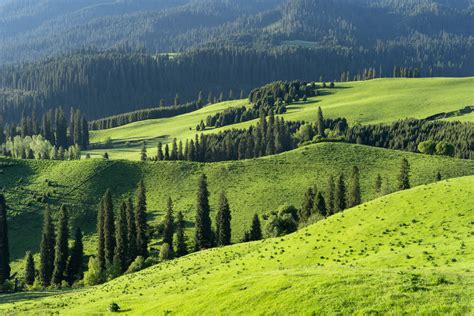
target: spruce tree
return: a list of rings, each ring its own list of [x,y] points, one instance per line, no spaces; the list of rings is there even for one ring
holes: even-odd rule
[[[0,285],[10,278],[11,269],[10,266],[10,256],[9,247],[8,232],[7,213],[7,209],[6,202],[4,196],[0,193]]]
[[[53,272],[52,282],[57,285],[60,285],[63,280],[65,280],[65,275],[67,264],[69,252],[68,244],[69,232],[68,221],[69,221],[67,208],[63,204],[60,209],[58,223],[56,240],[55,251],[54,269]]]
[[[410,173],[410,166],[408,161],[405,157],[404,159],[403,157],[401,165],[400,173],[398,177],[398,189],[401,190],[405,190],[410,188],[410,179],[409,181]]]
[[[33,257],[31,251],[28,251],[25,258],[25,283],[30,286],[34,284],[35,278],[35,265]]]
[[[54,267],[55,255],[55,228],[52,220],[50,208],[48,205],[45,210],[44,215],[42,234],[41,242],[40,247],[40,271],[39,275],[42,286],[45,287],[49,286],[51,283],[52,275]]]
[[[164,221],[163,236],[163,243],[167,243],[169,245],[170,249],[173,249],[173,243],[174,229],[175,231],[174,224],[173,207],[173,203],[171,198],[169,198],[167,202],[167,209]]]
[[[255,213],[252,221],[251,228],[249,232],[250,241],[254,241],[261,240],[263,237],[260,221],[259,216],[256,214]]]
[[[70,285],[77,281],[83,279],[84,250],[82,238],[82,232],[80,228],[76,228],[75,235],[74,244],[71,250],[71,255],[70,255],[67,267],[67,280]]]
[[[179,257],[183,256],[188,254],[187,243],[186,245],[185,226],[185,222],[183,213],[180,210],[177,215],[176,228],[176,255]]]
[[[328,179],[328,188],[326,200],[327,200],[327,211],[328,215],[336,213],[335,212],[335,184],[334,177],[331,175]]]
[[[176,138],[174,139],[173,139],[171,152],[170,156],[170,160],[174,161],[177,160],[178,160],[178,149],[177,142]]]
[[[321,215],[325,217],[329,215],[329,213],[327,209],[325,200],[323,194],[320,192],[318,192],[315,202],[315,208],[317,212]]]
[[[146,192],[145,185],[142,179],[139,184],[139,188],[137,194],[137,203],[135,216],[137,233],[136,237],[137,243],[137,256],[141,256],[145,258],[148,257],[148,244],[147,229],[148,231],[146,213],[147,207],[146,196]]]
[[[358,166],[354,166],[353,169],[351,176],[351,182],[350,191],[348,199],[348,207],[353,207],[359,205],[361,202],[361,197],[360,178],[360,174]]]
[[[217,228],[216,235],[216,244],[219,246],[225,246],[231,244],[231,212],[228,200],[226,196],[224,191],[221,191],[219,198],[218,213],[217,212],[216,224]]]
[[[104,222],[104,205],[105,197],[101,197],[103,198],[100,200],[97,217],[97,243],[98,241],[97,250],[97,262],[101,271],[105,271],[106,267],[105,250],[105,245]]]
[[[315,206],[315,192],[313,188],[309,187],[306,191],[304,197],[302,205],[300,212],[300,217],[303,221],[307,221],[311,216],[314,208]]]
[[[115,233],[115,222],[113,206],[111,191],[107,190],[104,196],[103,212],[104,222],[104,239],[105,259],[107,267],[112,265],[114,260],[116,240]]]
[[[134,261],[137,255],[137,233],[135,216],[133,202],[130,197],[127,202],[127,241],[128,247],[127,260],[128,258],[127,265]]]
[[[436,179],[435,177],[436,182],[443,180],[442,179],[441,173],[438,171],[436,175]]]
[[[161,147],[163,147],[161,142],[158,143],[157,156],[157,161],[161,161],[164,160],[163,148]]]
[[[347,206],[346,199],[346,187],[345,182],[344,175],[341,173],[338,178],[335,190],[335,203],[334,208],[335,206],[335,212],[339,212],[345,210]]]
[[[203,173],[200,178],[198,183],[197,208],[195,224],[195,251],[211,248],[213,244],[212,235],[211,222],[210,217],[209,194],[207,184],[207,178]]]
[[[321,107],[318,107],[318,115],[316,125],[318,133],[321,137],[326,137],[325,134],[325,124],[323,115]]]
[[[120,272],[123,273],[127,268],[129,259],[128,258],[128,234],[127,211],[127,205],[124,201],[121,205],[119,215],[117,222],[115,256],[114,260],[116,264],[120,267]]]
[[[143,141],[141,150],[140,155],[140,160],[142,161],[146,161],[148,157],[147,156],[147,150],[145,142],[144,143]]]

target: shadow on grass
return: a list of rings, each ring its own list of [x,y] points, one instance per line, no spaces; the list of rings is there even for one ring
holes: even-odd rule
[[[66,292],[63,290],[45,290],[43,291],[39,291],[21,292],[8,294],[0,294],[0,304],[17,303],[22,301],[39,299],[59,294],[62,294]],[[74,290],[65,290],[68,291],[76,291]]]

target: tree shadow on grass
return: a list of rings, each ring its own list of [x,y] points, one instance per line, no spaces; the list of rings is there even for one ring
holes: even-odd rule
[[[3,294],[0,293],[0,304],[17,303],[23,301],[29,300],[33,300],[47,297],[60,294],[64,294],[66,292],[63,290],[43,290],[45,291],[41,291],[19,292],[15,293],[7,294],[9,293]],[[71,291],[78,291],[76,290],[68,290]]]

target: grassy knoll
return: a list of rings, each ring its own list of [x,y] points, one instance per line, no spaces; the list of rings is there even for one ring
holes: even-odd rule
[[[10,206],[12,254],[15,260],[23,256],[26,250],[38,251],[43,204],[37,201],[44,196],[57,209],[59,201],[70,205],[73,226],[80,226],[93,237],[98,200],[108,187],[112,190],[117,208],[119,202],[135,193],[136,184],[143,178],[147,187],[149,215],[153,225],[161,221],[165,208],[166,199],[170,196],[175,202],[175,210],[182,210],[191,227],[194,219],[197,179],[203,171],[209,176],[211,207],[215,210],[219,191],[223,189],[227,192],[233,213],[232,227],[234,240],[240,239],[247,228],[254,213],[264,214],[285,203],[289,203],[300,206],[306,189],[312,184],[325,191],[328,176],[343,170],[347,175],[355,164],[361,169],[361,182],[363,199],[368,200],[378,196],[374,191],[375,178],[379,172],[384,179],[384,188],[395,189],[401,158],[407,156],[412,167],[411,180],[414,185],[434,182],[436,171],[441,171],[443,179],[474,174],[474,161],[422,155],[356,145],[337,143],[325,143],[312,145],[279,155],[257,159],[230,162],[210,163],[173,162],[145,163],[126,161],[104,161],[96,159],[76,161],[15,161],[13,166],[0,168],[3,172],[0,177],[0,188],[7,188],[6,197]],[[94,251],[89,242],[88,252]]]
[[[320,105],[327,117],[345,117],[352,123],[370,124],[375,123],[389,123],[399,119],[408,118],[424,118],[440,112],[456,111],[468,105],[474,105],[474,97],[471,91],[474,89],[474,78],[463,78],[378,79],[367,81],[343,83],[338,83],[336,89],[323,89],[322,95],[290,106],[287,113],[282,116],[289,120],[295,120],[314,121],[317,116],[317,109]],[[106,151],[110,154],[112,159],[125,159],[138,160],[141,141],[146,140],[151,154],[156,155],[156,145],[158,141],[169,142],[174,138],[182,140],[194,137],[196,125],[210,114],[219,112],[226,108],[248,104],[246,100],[221,103],[209,106],[194,112],[170,118],[143,121],[108,130],[92,132],[90,140],[94,143],[104,142],[107,138],[111,138],[114,144],[114,149],[89,151],[93,155],[101,155]],[[256,121],[251,121],[218,129],[210,129],[206,133],[215,133],[222,129],[248,127]],[[473,121],[473,115],[465,115],[451,120]]]
[[[472,234],[474,182],[473,176],[444,181],[385,196],[331,217],[285,237],[238,245],[196,253],[174,261],[157,265],[138,273],[125,276],[101,286],[63,293],[25,293],[0,297],[0,311],[7,313],[34,314],[42,313],[93,314],[104,312],[111,302],[116,302],[129,314],[159,315],[164,314],[260,314],[405,314],[447,315],[472,313],[474,280],[474,239]]]

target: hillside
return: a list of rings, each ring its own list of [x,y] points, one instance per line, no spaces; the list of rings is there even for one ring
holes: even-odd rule
[[[61,294],[57,292],[22,293],[0,297],[0,309],[5,313],[33,314],[48,312],[91,314],[105,312],[109,303],[116,302],[126,312],[132,314],[259,314],[401,314],[468,314],[472,312],[474,243],[470,225],[473,220],[472,197],[474,193],[474,177],[470,176],[422,186],[383,197],[331,217],[285,237],[238,245],[196,253],[180,259],[160,264],[135,274],[122,277],[101,286]]]
[[[439,113],[459,110],[468,105],[474,105],[474,96],[470,92],[474,86],[474,77],[467,78],[437,78],[415,79],[381,79],[366,81],[342,83],[338,83],[336,89],[323,89],[321,96],[309,99],[306,103],[301,102],[288,107],[288,112],[282,116],[287,120],[315,121],[317,117],[317,110],[320,105],[325,115],[332,118],[345,117],[349,120],[350,124],[359,123],[363,124],[384,123],[390,123],[398,119],[411,118],[421,119]],[[152,155],[156,155],[156,145],[158,141],[164,142],[171,142],[173,138],[184,140],[194,137],[196,125],[208,116],[222,111],[227,108],[240,106],[249,104],[247,100],[225,102],[208,106],[197,111],[171,118],[142,121],[109,130],[95,131],[91,133],[91,143],[100,143],[109,138],[114,142],[114,148],[105,150],[93,150],[88,153],[95,155],[100,155],[107,151],[112,159],[123,159],[138,160],[142,141],[146,141]],[[207,133],[214,133],[224,129],[246,127],[256,122],[252,121],[224,127],[220,129],[209,129]],[[449,120],[458,120],[472,121],[472,115],[453,117]]]
[[[370,200],[377,196],[374,186],[376,176],[380,173],[384,180],[383,191],[393,191],[395,187],[402,157],[407,157],[411,165],[411,183],[415,185],[434,182],[436,173],[440,172],[444,179],[474,174],[474,161],[422,155],[342,143],[323,143],[304,147],[278,155],[257,159],[216,163],[167,162],[147,163],[120,161],[111,162],[96,159],[76,161],[33,161],[29,160],[13,161],[13,166],[1,168],[0,187],[6,189],[6,198],[11,209],[11,238],[13,259],[18,259],[29,249],[36,251],[38,247],[44,204],[37,202],[43,197],[56,208],[62,203],[71,204],[72,227],[80,226],[90,234],[95,232],[95,223],[98,201],[108,187],[112,190],[116,205],[133,194],[140,179],[144,179],[147,190],[149,217],[153,226],[162,220],[167,197],[173,198],[176,211],[182,210],[191,226],[195,215],[195,198],[198,177],[203,172],[208,175],[211,207],[215,211],[218,193],[222,190],[226,191],[231,205],[233,240],[238,241],[249,226],[254,213],[264,214],[276,209],[285,202],[300,207],[306,188],[315,184],[319,189],[326,190],[328,176],[343,172],[348,175],[353,166],[357,165],[361,171],[361,185],[363,200]]]

